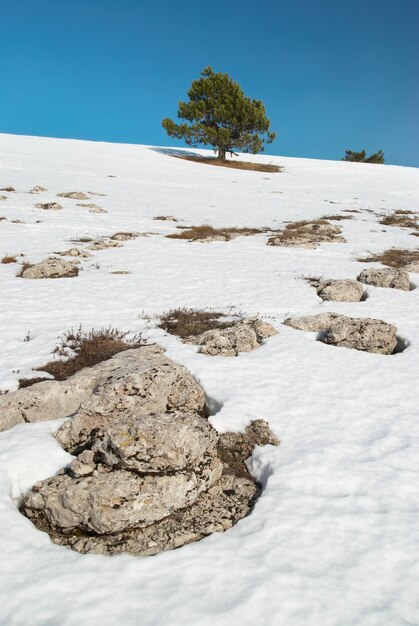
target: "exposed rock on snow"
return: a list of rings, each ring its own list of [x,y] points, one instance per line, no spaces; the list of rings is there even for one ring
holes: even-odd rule
[[[109,240],[104,239],[100,240],[97,240],[92,242],[88,247],[89,250],[101,250],[110,248],[114,248],[121,247],[121,244],[114,240]]]
[[[381,354],[392,354],[397,346],[396,327],[383,321],[370,318],[353,318],[332,313],[326,313],[315,315],[285,319],[284,324],[300,330],[313,331],[323,333],[319,338],[323,343]]]
[[[250,476],[244,462],[256,445],[280,444],[263,420],[253,421],[244,433],[226,433],[220,437],[206,419],[194,413],[182,414],[164,414],[145,417],[122,416],[118,421],[109,425],[100,436],[96,432],[92,449],[83,451],[72,463],[69,470],[61,470],[59,475],[36,483],[24,499],[22,510],[40,529],[48,532],[54,542],[69,546],[78,551],[111,554],[126,552],[144,556],[175,548],[228,528],[249,513],[261,488]]]
[[[118,232],[111,236],[112,241],[113,240],[120,241],[125,241],[134,239],[138,237],[140,233],[126,232]]]
[[[3,201],[7,200],[7,196],[0,194],[0,201]]]
[[[136,414],[145,415],[170,411],[191,411],[199,413],[204,411],[204,392],[185,367],[172,362],[159,346],[152,345],[124,351],[93,367],[84,369],[64,381],[44,381],[8,394],[0,395],[0,431],[5,430],[19,423],[43,421],[70,416],[76,413],[73,419],[62,426],[56,437],[64,447],[70,451],[85,444],[94,428],[98,429],[127,409]]]
[[[185,342],[201,346],[200,352],[210,355],[229,356],[236,356],[241,352],[248,352],[258,348],[263,339],[277,334],[276,329],[271,325],[256,318],[250,318],[242,322],[234,323],[230,327],[218,329],[209,330],[199,335],[186,338]]]
[[[34,207],[39,208],[46,210],[60,210],[64,208],[58,203],[54,202],[47,202],[45,203],[37,203]]]
[[[311,249],[316,248],[322,243],[333,242],[344,242],[345,240],[341,235],[342,230],[340,226],[330,224],[327,220],[320,219],[312,222],[305,221],[288,224],[283,231],[269,238],[267,244],[273,246],[298,247]]]
[[[327,301],[360,302],[363,296],[363,285],[356,280],[348,279],[344,279],[342,280],[320,280],[317,286],[317,294],[322,300]]]
[[[66,277],[73,277],[77,276],[79,271],[74,262],[69,262],[59,258],[54,257],[50,257],[23,270],[21,277],[28,279],[61,278]]]
[[[57,194],[58,197],[71,198],[71,199],[82,200],[87,200],[89,199],[87,195],[85,193],[81,192],[62,192]]]
[[[377,269],[365,269],[358,275],[357,280],[363,283],[374,286],[384,288],[392,288],[409,291],[410,287],[410,284],[408,272],[400,269],[392,268],[381,268]]]
[[[71,248],[67,250],[62,252],[58,252],[56,253],[62,256],[69,256],[74,257],[87,258],[91,256],[91,254],[86,250],[79,248]]]
[[[41,186],[37,185],[33,187],[28,193],[33,193],[31,194],[45,192],[47,191],[47,189]]]

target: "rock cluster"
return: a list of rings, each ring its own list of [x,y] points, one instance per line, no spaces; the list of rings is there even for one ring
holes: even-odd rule
[[[299,247],[310,249],[317,248],[321,243],[336,242],[343,242],[346,240],[341,236],[342,230],[340,226],[330,224],[327,220],[320,219],[312,222],[299,222],[288,224],[285,229],[281,232],[268,239],[268,245],[274,246]]]
[[[321,333],[319,338],[323,343],[375,353],[388,355],[393,353],[397,346],[396,327],[383,321],[370,318],[354,318],[332,313],[323,313],[321,314],[288,318],[283,323],[296,329]]]
[[[36,483],[24,499],[21,510],[40,529],[48,532],[55,543],[68,546],[80,552],[111,554],[126,552],[144,556],[175,548],[228,528],[250,512],[261,488],[249,474],[244,461],[251,453],[254,445],[279,444],[264,420],[256,420],[242,433],[229,433],[219,436],[204,416],[204,392],[185,368],[170,361],[158,346],[146,346],[117,355],[112,360],[120,361],[118,365],[99,372],[99,365],[92,369],[90,393],[73,417],[60,428],[56,435],[63,448],[77,455],[68,468],[61,469],[58,475]]]
[[[257,318],[250,318],[239,322],[232,323],[230,327],[210,330],[204,332],[198,335],[189,337],[183,340],[187,343],[191,343],[200,346],[200,352],[207,355],[230,356],[236,356],[241,352],[248,352],[258,348],[262,341],[267,338],[277,334],[277,330],[272,325],[262,321]]]
[[[408,291],[410,290],[410,284],[408,272],[405,271],[405,270],[387,267],[389,268],[369,269],[365,269],[358,275],[357,280],[363,283],[374,286],[384,288],[393,288]]]
[[[31,265],[22,271],[21,278],[32,279],[58,278],[69,277],[73,277],[77,276],[79,271],[75,263],[75,261],[71,262],[55,257],[49,257],[36,264]]]

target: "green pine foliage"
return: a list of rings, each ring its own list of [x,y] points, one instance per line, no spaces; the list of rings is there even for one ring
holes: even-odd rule
[[[177,124],[169,118],[163,119],[162,124],[169,136],[184,140],[189,146],[212,145],[218,152],[218,158],[224,162],[227,153],[233,154],[235,149],[248,153],[255,154],[263,150],[264,143],[271,143],[275,137],[275,133],[269,131],[270,123],[267,117],[263,103],[259,100],[247,98],[238,84],[227,74],[215,73],[211,67],[206,67],[201,74],[201,78],[193,81],[191,87],[188,92],[189,102],[179,102],[177,117],[187,122]]]
[[[383,150],[379,150],[378,152],[373,154],[366,158],[366,151],[362,150],[361,152],[357,152],[349,150],[345,151],[345,157],[341,160],[345,161],[358,162],[371,163],[382,164],[385,162]]]

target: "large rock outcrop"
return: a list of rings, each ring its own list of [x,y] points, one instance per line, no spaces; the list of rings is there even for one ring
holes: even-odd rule
[[[363,283],[382,288],[393,288],[408,291],[410,290],[410,286],[409,275],[407,271],[400,269],[393,268],[387,267],[389,268],[365,269],[358,275],[357,280]]]
[[[108,414],[114,415],[128,408],[143,415],[174,410],[204,412],[204,392],[186,368],[168,358],[161,347],[156,345],[149,345],[119,353],[110,359],[90,368],[84,369],[62,382],[52,380],[37,383],[29,387],[0,396],[0,432],[20,423],[51,420],[70,416],[80,410],[71,422],[64,424],[58,436],[67,448],[72,450],[72,442],[78,441],[80,436],[86,442],[92,429],[96,429],[106,422]]]
[[[396,350],[397,344],[396,327],[383,321],[370,318],[354,318],[332,313],[324,313],[322,314],[289,318],[284,321],[285,324],[296,329],[321,333],[319,338],[323,343],[386,355],[392,354]]]
[[[70,262],[60,258],[54,257],[50,257],[38,263],[29,266],[23,269],[20,277],[27,279],[37,279],[73,277],[77,276],[79,271],[75,263],[76,262]]]

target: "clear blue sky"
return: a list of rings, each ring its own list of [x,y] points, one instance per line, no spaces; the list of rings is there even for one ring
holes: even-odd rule
[[[167,136],[161,126],[162,117],[176,117],[178,100],[184,99],[191,82],[207,64],[230,75],[240,83],[246,95],[263,100],[277,138],[267,149],[268,153],[338,160],[346,149],[384,150],[387,163],[419,166],[419,0],[17,0],[0,0],[0,132],[160,145],[182,145]]]

